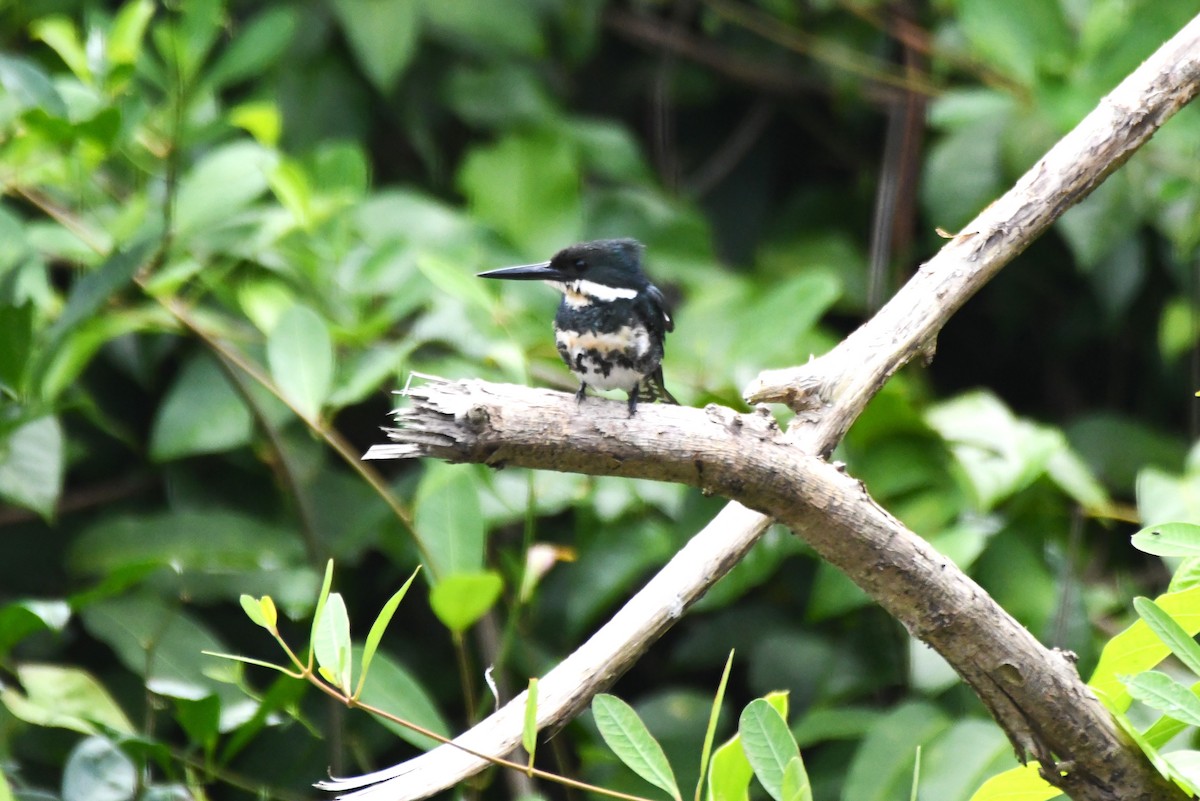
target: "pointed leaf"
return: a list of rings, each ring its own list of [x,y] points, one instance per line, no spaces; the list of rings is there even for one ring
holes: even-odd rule
[[[477,473],[461,465],[428,464],[418,487],[414,504],[414,524],[428,555],[429,579],[433,582],[454,573],[479,571],[483,568],[486,537],[486,527],[480,504],[481,488]]]
[[[1131,695],[1136,699],[1176,719],[1194,726],[1200,726],[1200,700],[1185,686],[1163,673],[1156,671],[1148,671],[1127,679],[1125,683]]]
[[[1200,647],[1189,633],[1185,630],[1166,612],[1151,600],[1143,597],[1134,598],[1134,607],[1140,617],[1186,666],[1200,677]]]
[[[1147,553],[1162,556],[1178,556],[1187,557],[1200,555],[1200,526],[1187,523],[1166,523],[1145,528],[1133,535],[1131,542],[1137,548]]]
[[[775,801],[783,801],[782,787],[784,770],[792,759],[799,756],[799,749],[783,718],[775,708],[765,699],[755,699],[744,709],[739,722],[739,733],[742,739],[742,746],[758,780]]]
[[[314,646],[317,662],[326,677],[331,678],[331,682],[346,694],[350,695],[351,675],[351,642],[348,616],[344,600],[339,592],[330,593],[320,616],[316,622],[316,635]]]
[[[372,625],[364,645],[361,663],[359,684],[355,692],[356,697],[361,694],[369,667],[384,633],[398,606],[403,599],[420,570],[420,564],[402,586],[385,604]]]
[[[371,676],[363,688],[362,699],[365,703],[387,711],[437,734],[447,737],[450,733],[450,727],[431,697],[417,677],[385,651],[381,651],[375,656]],[[377,718],[378,722],[404,740],[423,750],[439,745],[437,741],[385,718]]]
[[[700,801],[706,777],[705,772],[709,765],[715,733],[732,665],[735,650],[731,649],[715,694],[702,748],[700,768],[700,773],[694,797],[696,801]]]
[[[599,694],[593,699],[592,709],[597,726],[605,742],[619,759],[642,778],[667,792],[677,801],[681,799],[674,774],[659,743],[655,740],[633,708],[617,697],[607,694]]]
[[[310,631],[310,643],[315,644],[317,637],[317,632],[318,622],[321,618],[330,593],[332,582],[334,563],[333,559],[328,559],[320,592],[315,606],[312,625]]]
[[[407,0],[333,0],[332,7],[345,33],[355,58],[376,88],[384,95],[389,94],[415,52],[421,19],[420,4]]]
[[[533,764],[537,743],[538,728],[537,723],[538,678],[534,677],[529,679],[522,737],[523,747],[529,755],[529,765]]]
[[[1099,661],[1088,683],[1110,710],[1121,711],[1128,707],[1130,696],[1120,677],[1142,672],[1158,664],[1171,650],[1149,627],[1144,620],[1139,620],[1110,639],[1104,647]],[[1190,635],[1200,630],[1200,585],[1186,590],[1164,594],[1155,599],[1155,603]]]
[[[310,420],[316,418],[331,389],[334,357],[333,347],[325,321],[314,311],[298,303],[284,312],[269,336],[267,344],[267,359],[272,377],[282,394],[303,415]]]

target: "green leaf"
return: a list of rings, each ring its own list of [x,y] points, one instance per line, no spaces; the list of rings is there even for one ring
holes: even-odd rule
[[[112,742],[105,737],[93,736],[80,741],[72,750],[67,759],[62,778],[62,801],[132,801],[138,789],[138,770],[134,762]]]
[[[920,702],[909,702],[893,709],[872,728],[856,750],[846,773],[843,796],[858,801],[883,801],[907,795],[910,785],[915,748],[932,740],[948,728],[950,723],[945,714],[931,704]]]
[[[384,634],[398,606],[405,596],[420,570],[419,565],[397,592],[387,601],[374,621],[366,639],[360,664],[361,674],[355,696],[360,695],[367,676],[367,672],[373,659]]]
[[[764,699],[755,699],[743,710],[739,722],[739,731],[743,748],[757,778],[767,792],[777,801],[783,801],[783,774],[790,760],[799,757],[799,750],[785,720],[775,708]]]
[[[205,75],[206,80],[215,87],[221,87],[259,76],[278,60],[291,42],[298,24],[298,13],[288,6],[272,5],[244,24]]]
[[[71,619],[72,615],[71,607],[66,601],[58,600],[53,601],[27,599],[9,602],[0,606],[0,660],[5,658],[13,646],[35,632],[48,631],[61,632]]]
[[[27,302],[19,305],[0,304],[0,341],[5,342],[5,347],[0,349],[0,387],[7,387],[11,394],[20,395],[24,393],[32,354],[31,347],[34,329],[34,307],[32,303]]]
[[[1147,671],[1126,679],[1125,684],[1133,698],[1175,719],[1193,726],[1200,726],[1200,700],[1187,687],[1163,673],[1156,671]]]
[[[140,55],[146,29],[155,11],[155,3],[151,0],[129,0],[118,11],[108,32],[107,45],[107,54],[109,61],[115,64],[133,65]]]
[[[352,674],[350,624],[345,602],[339,592],[331,592],[315,624],[316,634],[313,645],[317,663],[324,672],[327,678],[346,695],[350,695]]]
[[[11,685],[6,684],[0,691],[0,700],[13,716],[32,725],[63,728],[86,734],[96,734],[101,728],[132,735],[135,729],[123,711],[101,683],[89,673],[79,668],[47,664],[28,663],[16,666],[16,674],[24,694]]]
[[[220,727],[220,701],[215,695],[195,700],[185,699],[174,699],[175,719],[183,728],[191,742],[206,748],[213,746]]]
[[[332,6],[342,28],[345,32],[356,60],[382,95],[389,95],[415,53],[421,25],[421,4],[410,0],[333,0]]]
[[[296,565],[303,561],[303,548],[292,532],[261,519],[223,509],[199,510],[194,510],[101,518],[83,530],[68,552],[67,564],[75,572],[90,575],[106,575],[127,567],[150,564],[168,567],[176,574],[204,573],[220,575],[233,572],[254,570],[264,565]]]
[[[1067,447],[1065,437],[1060,431],[1018,418],[998,399],[988,391],[967,392],[933,407],[926,413],[926,420],[946,441],[968,479],[981,508],[986,511],[1030,484],[1047,472],[1049,462],[1055,453]]]
[[[267,176],[278,162],[280,156],[257,143],[243,139],[213,150],[202,159],[181,179],[175,205],[175,222],[178,236],[185,241],[211,235],[212,231],[231,222],[268,190]]]
[[[26,422],[8,432],[0,441],[0,497],[13,504],[33,510],[48,520],[53,517],[62,491],[65,451],[62,430],[56,417],[46,416]]]
[[[73,21],[62,15],[52,15],[33,21],[30,25],[30,32],[33,37],[42,41],[55,51],[73,73],[82,81],[89,84],[93,81],[87,57],[77,29]]]
[[[67,116],[66,104],[50,79],[38,66],[26,60],[0,54],[0,85],[16,102],[19,109],[40,109],[54,117],[63,118]]]
[[[431,697],[415,675],[385,652],[379,652],[375,657],[370,678],[363,688],[361,701],[384,710],[442,736],[449,736],[450,728]],[[437,741],[385,718],[377,718],[379,723],[407,742],[425,751],[437,745]]]
[[[253,418],[250,408],[211,355],[200,352],[188,359],[172,383],[158,409],[151,432],[150,455],[155,461],[164,462],[200,454],[228,451],[249,444],[253,433]]]
[[[781,783],[781,801],[809,801],[813,800],[811,785],[801,757],[797,755],[788,762],[784,770]],[[916,798],[914,788],[913,801]]]
[[[1155,634],[1143,620],[1139,620],[1110,639],[1102,651],[1097,665],[1088,683],[1110,710],[1122,711],[1128,707],[1130,696],[1121,680],[1122,676],[1139,674],[1158,664],[1170,651],[1169,647]],[[1200,586],[1183,591],[1165,594],[1155,599],[1155,603],[1191,636],[1200,630]]]
[[[499,574],[492,571],[469,572],[458,572],[440,578],[431,590],[429,599],[431,607],[441,622],[454,633],[459,634],[465,631],[489,610],[499,597],[503,587],[503,581]]]
[[[1200,556],[1200,526],[1188,523],[1164,523],[1159,525],[1147,527],[1134,534],[1131,540],[1133,546],[1144,552],[1160,556],[1174,556],[1187,557]]]
[[[333,347],[325,321],[315,312],[304,306],[297,304],[286,311],[271,332],[267,344],[267,361],[274,381],[285,398],[307,419],[316,419],[331,389],[334,357]]]
[[[243,594],[239,596],[239,602],[243,610],[247,615],[256,625],[269,630],[274,626],[269,622],[262,604],[260,600],[248,594]]]
[[[715,750],[711,761],[708,774],[708,801],[748,801],[750,783],[753,777],[753,770],[742,747],[740,736],[735,736]]]
[[[458,186],[467,198],[473,212],[481,219],[491,225],[531,258],[546,258],[567,244],[580,240],[582,231],[581,172],[578,155],[568,143],[550,133],[509,135],[492,146],[477,147],[467,155],[458,175]]]
[[[681,798],[674,774],[659,743],[655,740],[633,708],[617,697],[602,693],[593,697],[592,710],[597,726],[604,741],[620,760],[642,778],[670,794],[677,801]]]
[[[1200,647],[1189,633],[1178,624],[1160,607],[1148,598],[1136,597],[1133,602],[1138,615],[1187,667],[1200,677]]]
[[[313,221],[313,192],[307,175],[301,165],[289,160],[279,161],[268,175],[269,185],[278,200],[293,216],[297,225],[304,229],[309,229]]]
[[[42,364],[48,363],[64,339],[82,323],[92,318],[116,293],[129,285],[149,254],[150,242],[143,241],[113,254],[98,268],[89,272],[72,286],[64,311],[46,333]]]
[[[531,677],[528,683],[522,734],[522,744],[529,757],[529,765],[533,764],[536,752],[538,737],[537,713],[538,697],[538,677]]]
[[[694,797],[696,801],[700,801],[706,777],[706,771],[709,766],[716,729],[733,661],[735,651],[731,649],[715,694],[709,718],[701,751],[700,772]]]
[[[1040,774],[1040,766],[1034,761],[991,777],[972,795],[969,801],[1048,801],[1061,796],[1061,790],[1048,783]]]
[[[1058,3],[1048,3],[1041,0],[1014,0],[1001,4],[986,0],[960,0],[958,20],[975,53],[1003,73],[1026,86],[1033,86],[1038,68],[1064,69],[1070,54],[1070,33]]]
[[[124,666],[143,678],[147,688],[162,695],[196,700],[216,692],[223,700],[223,715],[233,715],[255,702],[246,699],[238,688],[207,673],[205,669],[207,662],[199,657],[203,651],[226,652],[224,644],[205,626],[184,610],[168,606],[155,596],[146,592],[101,601],[81,610],[80,615],[87,630],[95,637],[111,646]]]
[[[425,473],[417,489],[414,505],[414,526],[425,548],[432,581],[454,573],[471,573],[483,568],[486,529],[480,505],[480,488],[477,474],[467,466],[433,463],[425,465]]]

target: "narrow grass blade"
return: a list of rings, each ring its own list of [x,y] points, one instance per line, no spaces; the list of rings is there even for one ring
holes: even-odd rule
[[[702,749],[700,767],[700,773],[695,792],[695,801],[701,801],[703,789],[705,785],[706,773],[710,760],[717,725],[731,669],[735,651],[731,649],[720,680],[717,689],[705,734]]]

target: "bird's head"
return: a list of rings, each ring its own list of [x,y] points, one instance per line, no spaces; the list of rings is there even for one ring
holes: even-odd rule
[[[641,268],[642,245],[634,239],[609,239],[576,244],[559,251],[547,262],[503,268],[480,273],[479,277],[516,280],[544,280],[565,292],[578,293],[597,300],[614,300],[620,298],[632,298],[649,283]]]

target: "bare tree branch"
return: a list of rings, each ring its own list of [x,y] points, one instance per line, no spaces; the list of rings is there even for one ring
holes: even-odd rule
[[[592,400],[581,415],[569,395],[480,382],[432,383],[409,392],[413,405],[399,413],[401,428],[392,433],[398,443],[372,448],[372,458],[430,456],[465,461],[676,481],[728,496],[761,513],[733,504],[699,534],[597,634],[540,681],[539,724],[554,725],[568,717],[621,672],[752,545],[771,515],[791,527],[921,639],[941,653],[986,704],[1022,758],[1036,756],[1047,779],[1076,799],[1177,799],[1184,795],[1160,776],[1085,687],[1067,656],[1045,648],[954,565],[874,503],[858,483],[818,457],[828,454],[885,380],[918,353],[932,354],[935,335],[958,308],[1070,206],[1082,199],[1200,89],[1200,16],[1135,71],[1006,194],[967,226],[874,317],[830,353],[801,367],[765,373],[745,391],[750,400],[783,401],[799,413],[788,434],[778,431],[768,417],[711,406],[704,410],[644,406],[635,418],[626,418],[623,404]],[[363,777],[322,783],[325,790],[356,790],[346,798],[397,801],[424,797],[481,770],[485,762],[444,745],[414,760]],[[504,755],[520,740],[523,695],[455,741],[476,751]]]

